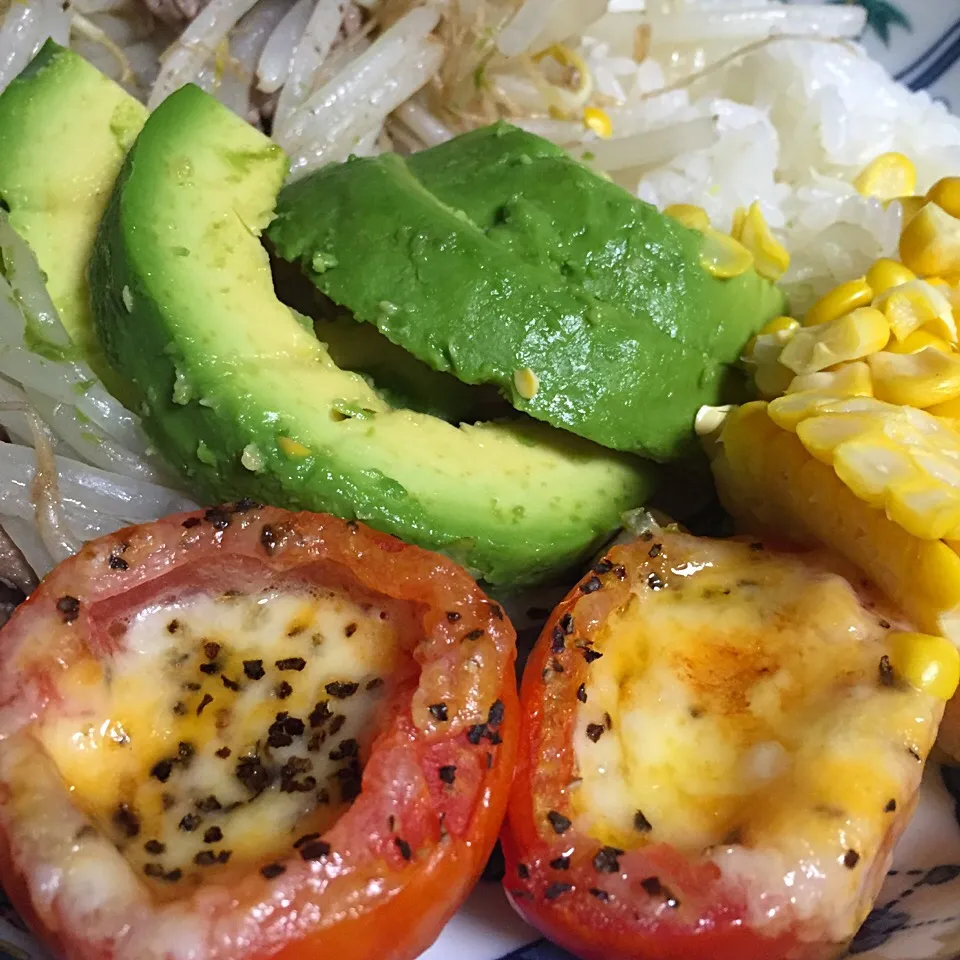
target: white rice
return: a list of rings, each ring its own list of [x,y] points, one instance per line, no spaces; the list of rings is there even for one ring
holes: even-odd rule
[[[50,0],[0,0],[0,90],[20,70],[48,35],[77,49],[152,105],[185,82],[197,82],[237,112],[256,121],[274,118],[275,138],[293,154],[295,176],[354,152],[423,149],[500,115],[556,141],[637,195],[659,206],[686,201],[704,206],[716,226],[728,229],[735,210],[756,200],[793,257],[784,283],[796,311],[837,282],[861,274],[874,259],[895,251],[902,211],[857,195],[851,180],[878,153],[900,150],[916,162],[921,192],[943,175],[960,173],[960,122],[924,93],[909,93],[851,41],[863,26],[863,10],[853,6],[786,6],[773,0],[667,0],[646,14],[643,0],[513,0],[213,0],[187,25],[160,22],[146,8],[144,0]],[[64,368],[61,375],[27,355],[8,295],[0,354],[24,366],[0,365],[0,400],[29,405],[55,435],[67,521],[78,536],[89,537],[130,521],[145,520],[186,502],[172,486],[157,486],[160,473],[132,415],[123,414],[124,436],[102,432],[91,448],[76,427],[77,402],[68,382],[88,372]],[[30,432],[24,415],[11,408],[0,417],[15,443],[0,446],[0,514],[15,518],[9,530],[41,571],[50,564],[30,519]],[[602,141],[582,123],[586,105],[603,108],[613,123],[613,136]],[[163,20],[197,12],[198,0],[148,0]],[[562,41],[556,56],[537,56]]]

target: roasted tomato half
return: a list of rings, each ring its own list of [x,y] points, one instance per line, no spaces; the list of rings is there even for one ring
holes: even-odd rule
[[[520,913],[554,940],[586,960],[816,960],[838,956],[867,914],[888,866],[891,848],[910,815],[944,702],[911,686],[895,667],[906,645],[924,646],[900,615],[824,555],[774,552],[760,543],[703,540],[660,530],[609,551],[552,615],[526,668],[522,688],[523,727],[520,754],[503,837],[507,892]]]
[[[519,715],[514,682],[514,631],[503,613],[458,566],[444,558],[331,516],[278,511],[243,502],[130,529],[93,542],[54,571],[0,632],[0,876],[15,905],[55,954],[71,959],[213,958],[413,958],[430,944],[473,885],[497,837],[513,767]]]

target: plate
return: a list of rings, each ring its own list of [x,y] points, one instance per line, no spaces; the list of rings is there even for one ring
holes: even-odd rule
[[[917,812],[897,848],[892,868],[876,905],[845,955],[863,960],[960,960],[960,769],[929,763]],[[870,53],[911,89],[926,89],[949,107],[960,110],[960,4],[955,0],[858,0],[869,16],[864,42]],[[507,903],[498,882],[483,882],[421,960],[576,960],[570,954],[550,944],[519,919]],[[0,960],[49,960],[39,949],[0,892]]]

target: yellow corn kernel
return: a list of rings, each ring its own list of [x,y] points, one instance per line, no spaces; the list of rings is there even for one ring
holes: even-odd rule
[[[765,335],[789,333],[791,334],[800,328],[799,322],[790,316],[782,315],[769,320],[760,330],[760,335]]]
[[[664,214],[692,229],[703,231],[710,227],[710,220],[708,214],[702,207],[690,204],[671,204],[664,209]]]
[[[915,165],[908,157],[900,153],[891,152],[877,156],[854,180],[854,186],[861,195],[876,197],[882,200],[890,200],[913,193],[916,188],[917,176]]]
[[[868,358],[875,396],[882,401],[922,409],[960,397],[960,354],[946,353],[929,345],[912,354],[899,354],[885,351],[874,354]]]
[[[921,479],[921,473],[911,458],[907,447],[889,439],[877,430],[862,433],[837,445],[832,454],[832,463],[837,477],[862,501],[876,508],[883,508],[889,505],[890,488],[892,483],[906,484]]]
[[[927,407],[927,413],[939,417],[960,420],[960,398],[953,399]]]
[[[739,206],[734,212],[730,234],[735,239],[740,241],[747,216],[747,209]]]
[[[925,196],[921,195],[908,195],[895,198],[893,201],[889,201],[883,205],[887,207],[894,202],[899,204],[902,210],[903,215],[902,220],[901,231],[912,219],[928,202]]]
[[[957,342],[957,329],[950,301],[943,291],[924,280],[917,279],[902,284],[883,293],[875,298],[873,305],[884,312],[894,335],[898,340],[904,339],[921,326],[929,327],[931,332],[951,342]]]
[[[750,207],[737,239],[753,254],[755,270],[762,276],[772,281],[778,281],[789,267],[790,259],[788,251],[773,235],[764,217],[759,204],[755,201]]]
[[[730,236],[711,227],[703,231],[704,240],[700,253],[700,265],[714,277],[727,279],[739,276],[748,271],[753,265],[753,255],[740,243]]]
[[[941,540],[945,537],[953,537],[960,533],[960,491],[925,475],[904,483],[891,484],[887,491],[885,507],[888,517],[917,538],[924,540]]]
[[[945,701],[951,698],[960,684],[960,653],[954,645],[943,637],[926,634],[894,632],[887,637],[890,648],[889,658],[895,674],[923,692]]]
[[[796,434],[808,452],[822,462],[833,465],[834,451],[842,444],[859,437],[870,435],[878,432],[878,424],[875,417],[868,415],[846,414],[821,414],[816,412],[796,425]]]
[[[878,296],[893,288],[910,281],[916,279],[916,275],[900,262],[887,258],[880,258],[868,270],[865,278],[867,283],[874,292],[874,296]]]
[[[809,455],[795,435],[775,428],[762,402],[753,402],[733,410],[725,421],[721,442],[712,464],[720,497],[726,509],[749,530],[775,530],[803,544],[829,546],[863,570],[921,630],[960,640],[960,556],[942,542],[918,539],[863,502],[839,480],[831,468]]]
[[[810,417],[817,415],[820,411],[843,399],[832,393],[817,391],[806,391],[787,394],[771,401],[767,409],[770,419],[785,431],[796,431],[798,424]]]
[[[836,364],[851,360],[856,360],[882,349],[889,340],[890,328],[888,321],[880,311],[871,307],[861,307],[843,316],[815,326],[804,327],[793,336],[780,355],[780,363],[798,374],[816,373]]]
[[[304,458],[310,456],[312,452],[310,448],[297,441],[292,438],[285,436],[278,436],[277,443],[282,452],[289,457],[296,458]]]
[[[873,396],[873,392],[869,368],[862,360],[843,364],[834,370],[802,375],[794,377],[786,392],[792,394],[813,391],[831,394],[839,397],[856,396]]]
[[[515,388],[520,397],[526,400],[530,400],[534,398],[539,391],[539,379],[536,373],[530,367],[526,367],[515,371],[513,377]]]
[[[960,177],[945,177],[935,183],[926,194],[926,199],[935,204],[952,216],[960,218]]]
[[[891,353],[906,354],[914,353],[926,347],[931,347],[948,354],[952,352],[952,347],[947,341],[923,329],[912,332],[900,341],[893,339],[886,346],[886,351]]]
[[[604,111],[595,107],[585,107],[583,114],[583,122],[585,127],[596,133],[598,137],[605,139],[610,138],[613,132],[612,122],[608,114]]]
[[[804,325],[813,326],[836,319],[857,309],[871,304],[875,294],[864,276],[841,284],[831,290],[812,305],[804,316]]]
[[[910,221],[901,233],[899,249],[901,260],[920,277],[955,273],[960,271],[960,219],[955,218],[934,203],[927,203]]]

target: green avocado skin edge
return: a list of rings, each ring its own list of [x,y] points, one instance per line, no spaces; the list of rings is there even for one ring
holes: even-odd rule
[[[304,508],[357,518],[408,541],[447,553],[477,576],[505,589],[554,578],[597,548],[619,524],[622,511],[646,502],[656,473],[642,461],[608,451],[539,423],[453,425],[415,411],[391,408],[359,375],[337,368],[324,347],[274,295],[268,259],[257,237],[269,221],[288,161],[268,139],[197,88],[187,86],[170,97],[150,117],[127,158],[99,228],[89,274],[98,337],[110,364],[126,378],[149,436],[195,496],[210,504],[245,496],[293,509]]]
[[[391,154],[329,166],[283,189],[267,236],[278,256],[298,264],[324,294],[430,366],[473,384],[496,384],[516,409],[610,448],[668,461],[696,452],[692,423],[699,406],[735,400],[735,365],[748,338],[786,306],[779,289],[752,271],[732,280],[715,279],[700,266],[701,237],[593,173],[546,140],[500,122],[408,158]],[[531,369],[540,382],[534,397],[520,395],[513,374]]]

